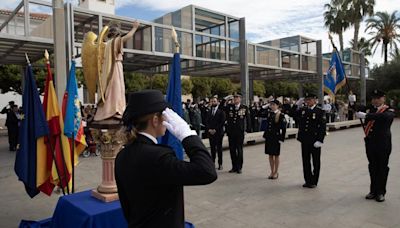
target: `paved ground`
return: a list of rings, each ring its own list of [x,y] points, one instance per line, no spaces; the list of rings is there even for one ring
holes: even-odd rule
[[[399,152],[400,144],[400,123],[398,119],[392,126],[393,138],[393,150],[390,163],[391,170],[389,175],[387,201],[383,203],[365,200],[364,196],[369,190],[369,179],[361,129],[355,128],[333,132],[327,137],[322,153],[322,162],[320,182],[317,189],[302,189],[303,182],[300,149],[300,144],[295,140],[291,139],[286,141],[282,147],[280,174],[278,180],[266,180],[268,165],[264,152],[264,144],[245,147],[244,174],[231,174],[227,172],[230,168],[229,152],[225,151],[224,171],[220,172],[217,182],[207,186],[185,187],[186,211],[186,219],[195,224],[197,228],[230,228],[307,227],[361,227],[365,228],[392,227],[400,227],[400,156]],[[7,151],[7,142],[5,137],[0,137],[0,215],[1,227],[16,227],[21,219],[28,219],[37,220],[51,216],[58,197],[55,193],[52,197],[40,195],[30,200],[24,191],[22,183],[18,182],[13,170],[15,154]],[[81,158],[76,174],[77,191],[95,188],[100,180],[100,159],[97,157]]]

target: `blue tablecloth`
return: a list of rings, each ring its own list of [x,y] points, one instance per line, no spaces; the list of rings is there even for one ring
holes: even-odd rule
[[[102,202],[96,199],[91,196],[91,190],[60,197],[52,218],[46,219],[39,222],[22,220],[19,227],[22,228],[46,228],[50,227],[63,228],[68,228],[72,227],[77,228],[93,228],[91,227],[102,228],[114,227],[122,228],[127,227],[127,223],[123,215],[123,212],[119,201],[107,203]],[[191,223],[185,222],[185,228],[195,228]]]
[[[126,221],[123,215],[122,209],[119,201],[117,201],[106,203],[100,201],[92,197],[90,191],[85,191],[61,197],[58,202],[52,218],[52,227],[62,228],[63,227],[97,227],[101,228],[114,227],[127,227]]]

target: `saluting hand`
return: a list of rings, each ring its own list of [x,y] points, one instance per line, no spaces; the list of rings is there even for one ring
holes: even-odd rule
[[[165,121],[163,121],[163,125],[167,128],[169,132],[181,141],[185,138],[192,135],[197,135],[195,131],[190,129],[190,126],[186,123],[187,122],[183,119],[176,113],[172,110],[168,108],[166,108],[162,113],[165,119]]]
[[[364,112],[356,112],[356,114],[355,114],[357,118],[364,119],[365,119],[366,115],[366,113]]]

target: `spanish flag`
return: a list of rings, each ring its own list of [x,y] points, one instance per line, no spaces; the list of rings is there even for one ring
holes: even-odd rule
[[[56,184],[65,189],[70,180],[72,171],[71,154],[68,138],[64,134],[64,126],[63,117],[61,116],[54,86],[53,79],[49,62],[47,62],[47,70],[48,72],[45,84],[45,90],[43,102],[43,107],[46,119],[50,130],[50,134],[44,138],[45,150],[38,151],[37,160],[37,165],[38,169],[37,176],[37,181],[39,188],[39,190],[50,196]]]
[[[27,194],[32,198],[39,193],[38,186],[38,176],[47,174],[39,173],[48,168],[39,166],[38,163],[47,165],[47,161],[42,160],[42,153],[46,154],[46,150],[44,142],[44,137],[48,135],[49,133],[48,125],[45,117],[35,81],[33,75],[31,65],[29,64],[26,69],[25,76],[25,82],[23,96],[23,108],[24,118],[21,123],[20,130],[20,147],[17,152],[14,169],[20,181],[24,183]]]

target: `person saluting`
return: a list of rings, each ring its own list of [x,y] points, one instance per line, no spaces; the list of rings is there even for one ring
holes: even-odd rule
[[[214,182],[217,178],[214,164],[207,150],[198,136],[179,115],[170,109],[161,92],[157,90],[145,90],[129,94],[129,102],[123,115],[124,124],[132,127],[129,142],[116,157],[115,166],[115,174],[119,197],[123,211],[129,227],[161,227],[184,228],[184,217],[183,186],[194,185],[204,185]],[[167,146],[158,144],[156,138],[164,135],[167,130],[180,140],[191,162],[179,160],[172,149]]]

